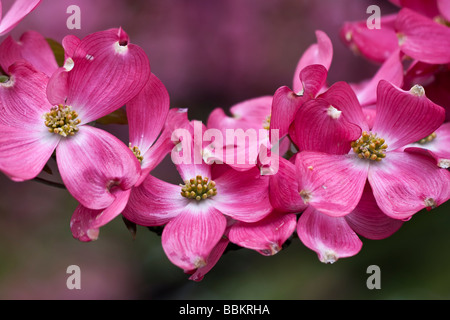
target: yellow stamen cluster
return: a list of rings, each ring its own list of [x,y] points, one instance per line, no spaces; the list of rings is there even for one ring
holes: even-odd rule
[[[141,156],[141,152],[137,146],[133,146],[133,148],[130,142],[129,144],[129,148],[133,153],[139,161],[141,164],[143,160],[144,159],[142,155]]]
[[[192,199],[196,199],[197,201],[204,200],[213,196],[217,195],[217,190],[216,185],[214,181],[210,181],[207,177],[203,178],[201,175],[197,175],[197,177],[185,181],[185,185],[182,185],[181,195],[186,198]]]
[[[424,144],[428,143],[432,141],[437,137],[436,133],[432,133],[432,134],[418,141],[419,144]]]
[[[263,128],[267,130],[271,129],[270,128],[271,115],[270,115],[268,116],[267,116],[265,120],[263,122]]]
[[[362,134],[361,138],[357,140],[352,142],[351,146],[353,150],[358,156],[359,158],[364,159],[369,159],[373,161],[381,161],[386,156],[385,151],[388,147],[385,143],[385,139],[377,137],[376,133],[367,133],[365,130]]]
[[[77,119],[78,115],[76,111],[73,111],[71,106],[65,106],[61,104],[56,106],[52,107],[51,111],[45,114],[45,126],[49,128],[48,131],[52,133],[58,134],[64,137],[72,136],[79,131],[77,125],[80,124],[81,120]]]

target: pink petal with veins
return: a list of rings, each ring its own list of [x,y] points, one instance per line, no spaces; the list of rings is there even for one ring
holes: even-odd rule
[[[333,263],[342,258],[354,256],[361,250],[362,242],[346,221],[345,217],[332,217],[324,214],[316,210],[310,206],[306,210],[299,218],[297,229],[297,234],[304,245],[317,253],[319,260],[324,263]]]
[[[284,214],[274,211],[263,219],[257,222],[253,223],[237,222],[231,226],[230,231],[228,236],[231,242],[236,244],[242,247],[254,250],[265,256],[270,256],[275,254],[282,250],[282,246],[292,235],[296,228],[296,214]]]
[[[317,43],[311,45],[303,54],[298,63],[294,74],[293,83],[293,91],[297,93],[301,92],[304,88],[303,82],[300,78],[300,74],[305,67],[316,64],[321,65],[328,71],[330,67],[332,61],[333,53],[333,46],[331,41],[327,34],[321,30],[317,30],[315,33],[317,39]]]
[[[59,138],[48,131],[42,122],[42,130],[28,130],[24,128],[4,125],[0,124],[0,170],[15,181],[23,181],[35,178],[42,170],[47,162],[50,158],[59,142]]]
[[[111,192],[112,188],[118,187],[124,190],[131,189],[139,177],[140,173],[140,166],[138,161],[135,156],[126,145],[117,138],[106,131],[89,126],[84,125],[79,127],[79,131],[72,137],[68,137],[61,140],[56,150],[57,163],[63,181],[68,190],[76,200],[85,207],[92,209],[103,209],[109,206],[115,201],[116,197]]]
[[[80,44],[81,43],[81,39],[73,35],[66,35],[62,40],[62,45],[64,49],[65,53],[65,59],[73,57],[77,48]]]
[[[192,270],[206,266],[211,252],[223,236],[226,226],[226,218],[216,209],[212,206],[205,203],[191,203],[184,210],[167,224],[164,228],[161,239],[163,248],[169,260],[175,265],[184,270]]]
[[[224,214],[238,221],[253,222],[260,220],[269,214],[273,210],[269,199],[268,190],[269,180],[268,176],[261,176],[259,170],[255,168],[245,171],[237,171],[231,168],[225,173],[221,174],[218,178],[214,180],[216,184],[218,194],[210,199],[216,208]]]
[[[138,94],[146,84],[150,74],[150,66],[146,53],[138,46],[123,41],[124,32],[120,29],[111,29],[105,31],[97,32],[83,38],[73,54],[74,67],[68,74],[68,94],[66,104],[72,106],[78,113],[83,124],[88,123],[112,112],[121,107]]]
[[[279,169],[277,174],[269,176],[269,193],[270,201],[273,207],[278,210],[284,212],[298,213],[303,211],[307,207],[300,195],[298,191],[298,180],[296,168],[294,164],[280,156],[279,163]]]
[[[304,202],[325,214],[336,217],[348,215],[356,207],[362,194],[367,177],[368,167],[368,162],[360,159],[355,155],[335,155],[317,152],[308,151],[304,151],[299,153],[296,159],[297,175],[298,179],[298,191]]]
[[[314,99],[319,94],[320,90],[324,88],[327,75],[327,70],[324,66],[316,64],[317,65],[309,65],[302,70],[300,74],[300,79],[303,84],[303,91],[298,94],[286,86],[280,87],[275,93],[273,99],[271,115],[270,128],[272,130],[279,129],[279,139],[283,138],[288,132],[288,130],[294,119],[297,111],[307,100]]]
[[[447,49],[450,45],[450,28],[440,24],[408,8],[403,8],[398,14],[395,27],[399,37],[400,48],[404,53],[412,58],[431,64],[445,64],[450,62],[450,53]]]
[[[218,243],[213,249],[208,257],[206,261],[206,265],[202,267],[196,269],[193,273],[189,272],[189,273],[193,274],[189,277],[189,280],[192,280],[197,282],[201,281],[208,272],[215,266],[227,247],[229,243],[229,242],[228,238],[226,238],[222,237],[219,241]]]
[[[403,221],[391,218],[384,214],[378,206],[374,197],[370,184],[367,183],[360,201],[355,209],[349,214],[345,218],[350,227],[358,234],[366,238],[374,240],[378,240],[386,238],[390,236],[398,230],[403,225]]]
[[[43,115],[51,110],[52,105],[48,103],[45,91],[48,78],[45,74],[38,71],[30,64],[25,61],[20,61],[15,63],[9,67],[8,72],[10,76],[8,81],[0,84],[0,123],[8,125],[17,126],[23,129],[39,130],[45,127]]]
[[[175,145],[172,139],[172,135],[175,130],[189,126],[189,122],[187,118],[187,111],[184,109],[170,109],[165,123],[163,129],[155,143],[146,151],[142,153],[143,159],[141,163],[141,173],[140,177],[134,186],[138,186],[148,175],[165,157],[173,149]]]
[[[86,208],[81,205],[78,206],[72,216],[70,223],[70,227],[74,238],[85,242],[97,240],[99,232],[99,228],[105,225],[119,215],[127,204],[131,189],[123,191],[119,189],[113,191],[116,198],[112,204],[107,208],[103,210],[94,210]]]
[[[443,122],[445,118],[445,110],[427,98],[422,87],[414,87],[409,91],[405,91],[395,86],[384,80],[380,80],[377,91],[377,112],[372,131],[377,133],[379,137],[384,138],[388,146],[388,150],[394,150],[398,148],[417,141],[433,133]]]
[[[190,200],[181,196],[181,186],[171,184],[149,175],[138,187],[133,188],[128,204],[122,213],[125,218],[139,225],[146,226],[160,226],[165,224],[178,215],[190,202]]]
[[[297,112],[294,122],[293,130],[290,131],[290,136],[300,151],[313,151],[326,152],[332,154],[344,154],[348,153],[351,147],[351,142],[357,140],[361,135],[361,128],[355,124],[349,122],[344,115],[343,111],[332,105],[327,101],[321,98],[307,101]]]
[[[129,128],[129,140],[132,146],[138,146],[141,152],[144,153],[152,146],[162,129],[166,120],[170,105],[170,100],[168,92],[162,82],[152,73],[149,80],[143,90],[135,97],[126,104],[126,109]]]
[[[446,201],[450,198],[450,172],[444,169],[438,168],[432,158],[423,155],[403,152],[388,152],[385,159],[378,163],[371,163],[369,170],[368,179],[372,188],[376,201],[381,210],[387,215],[395,219],[408,219],[417,212],[425,208],[430,209],[438,206]]]

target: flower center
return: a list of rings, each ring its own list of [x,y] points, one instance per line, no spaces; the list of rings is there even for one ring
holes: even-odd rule
[[[353,150],[358,156],[359,158],[364,159],[369,159],[375,161],[381,161],[386,156],[385,151],[388,147],[385,143],[385,139],[377,137],[377,133],[368,133],[364,131],[361,137],[357,140],[352,142],[351,146]]]
[[[196,199],[197,201],[204,200],[213,196],[217,195],[217,190],[216,185],[214,181],[210,181],[207,177],[203,178],[201,175],[197,175],[197,177],[185,181],[185,185],[182,185],[181,194],[183,197],[191,199]]]
[[[76,111],[73,111],[71,106],[65,106],[59,103],[59,105],[52,107],[50,112],[45,114],[45,124],[48,128],[49,132],[61,135],[62,137],[72,136],[79,131],[77,125],[80,124],[81,120],[77,119],[78,115]]]
[[[417,142],[417,143],[422,144],[426,144],[432,141],[437,137],[436,133],[432,133],[432,134],[418,141]]]
[[[142,155],[141,156],[141,152],[137,146],[133,146],[133,148],[130,142],[129,145],[129,147],[130,149],[139,161],[141,164],[143,160],[144,159]]]
[[[270,116],[269,114],[263,122],[263,128],[267,130],[270,130],[270,128],[271,114]]]

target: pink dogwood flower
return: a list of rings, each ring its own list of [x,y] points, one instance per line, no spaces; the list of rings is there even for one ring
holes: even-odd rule
[[[180,140],[181,150],[177,151],[177,146],[172,153],[172,158],[184,183],[180,185],[175,185],[161,180],[151,175],[146,178],[141,185],[133,190],[127,206],[122,213],[127,219],[139,225],[148,226],[164,226],[162,234],[162,246],[169,260],[175,265],[187,272],[198,269],[207,265],[209,256],[214,247],[218,244],[226,229],[228,217],[238,221],[251,222],[259,221],[269,214],[272,209],[268,196],[268,178],[260,175],[259,169],[255,168],[244,171],[238,171],[226,165],[208,165],[202,160],[201,153],[201,143],[194,140],[194,128],[196,121],[192,121],[188,129],[183,130],[182,135],[175,138]],[[180,133],[175,131],[174,137]]]
[[[5,15],[1,17],[0,24],[0,36],[5,34],[9,32],[27,15],[32,11],[40,4],[41,0],[16,0]],[[1,11],[2,4],[0,1],[0,15]]]
[[[405,91],[383,80],[378,84],[377,97],[377,112],[372,131],[364,131],[361,137],[352,143],[352,149],[349,154],[338,155],[309,151],[301,152],[296,159],[299,172],[299,191],[304,201],[323,213],[333,216],[344,216],[352,211],[360,200],[366,181],[369,181],[378,205],[385,214],[396,219],[407,219],[423,208],[434,208],[450,198],[449,189],[450,178],[448,172],[437,167],[429,157],[408,152],[403,152],[400,148],[426,137],[434,132],[444,121],[444,109],[430,101],[426,96],[421,86],[415,86],[409,91]],[[367,124],[361,116],[356,123],[362,128],[368,128]],[[340,198],[333,200],[338,193]]]
[[[57,165],[65,186],[75,199],[85,206],[92,209],[108,208],[118,197],[110,191],[115,187],[126,191],[137,181],[140,170],[139,162],[129,148],[117,138],[103,130],[93,127],[87,124],[118,109],[139,93],[146,83],[150,75],[150,68],[147,56],[141,48],[129,42],[128,35],[121,29],[110,29],[89,35],[80,42],[73,54],[73,68],[63,77],[57,77],[50,81],[55,83],[51,90],[47,88],[48,77],[23,60],[15,63],[8,68],[9,80],[0,84],[0,103],[1,109],[0,132],[0,169],[14,181],[22,181],[35,178],[41,171],[52,154],[56,152]],[[58,97],[57,101],[48,102],[47,89],[51,97]],[[58,87],[58,94],[52,94],[53,89]]]

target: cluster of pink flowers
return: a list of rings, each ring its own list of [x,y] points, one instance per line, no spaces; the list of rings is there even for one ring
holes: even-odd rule
[[[5,73],[0,80],[0,170],[15,182],[34,179],[44,170],[50,158],[55,158],[60,176],[66,188],[79,204],[72,216],[70,226],[74,238],[86,242],[98,239],[100,228],[120,215],[131,224],[149,227],[160,227],[162,246],[169,260],[190,275],[190,279],[198,281],[214,266],[230,244],[253,250],[270,257],[280,251],[288,240],[296,237],[325,263],[356,255],[362,248],[360,236],[370,239],[383,239],[393,234],[417,212],[439,206],[450,198],[450,126],[450,96],[448,92],[450,81],[450,7],[447,1],[394,1],[400,8],[397,14],[383,17],[381,30],[368,30],[364,22],[347,22],[342,29],[342,39],[351,49],[381,65],[372,78],[360,83],[327,83],[328,70],[332,67],[333,45],[326,33],[316,30],[317,42],[311,45],[300,58],[291,83],[281,87],[270,96],[252,97],[231,107],[229,117],[220,107],[212,111],[206,124],[188,118],[187,109],[170,108],[169,94],[164,85],[151,71],[147,54],[138,46],[132,43],[122,27],[97,32],[80,39],[70,34],[63,39],[64,61],[59,65],[47,40],[36,31],[25,32],[19,42],[9,36],[0,43],[0,64]],[[129,141],[124,142],[110,133],[95,127],[95,122],[124,107],[129,131]],[[16,1],[16,5],[0,24],[0,33],[6,33],[40,1]],[[156,167],[169,153],[180,176],[180,184],[175,185],[152,176]],[[254,140],[251,134],[262,133]]]

